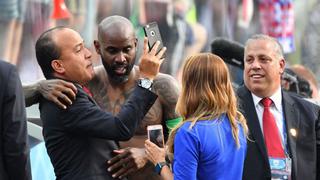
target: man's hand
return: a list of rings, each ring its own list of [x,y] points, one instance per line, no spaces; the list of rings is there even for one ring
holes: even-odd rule
[[[141,76],[144,78],[149,78],[147,79],[153,80],[159,72],[160,67],[161,63],[162,65],[163,59],[161,59],[166,50],[166,47],[162,48],[157,54],[157,50],[160,43],[158,40],[152,48],[150,52],[149,51],[148,44],[148,40],[146,37],[144,40],[144,44],[143,53],[141,57],[139,67]]]
[[[56,104],[60,107],[64,109],[66,109],[67,106],[72,104],[72,101],[74,101],[76,96],[77,90],[77,88],[72,83],[57,79],[54,79],[50,80],[43,80],[39,82],[38,90],[42,96],[50,101],[54,102]]]
[[[117,155],[108,161],[108,171],[111,172],[113,177],[115,178],[119,177],[120,179],[131,174],[131,173],[135,172],[145,166],[148,161],[145,152],[145,150],[140,148],[126,148],[124,149],[114,150],[114,151]]]

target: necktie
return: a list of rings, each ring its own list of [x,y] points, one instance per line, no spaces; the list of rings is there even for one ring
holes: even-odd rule
[[[83,86],[83,90],[91,97],[93,97],[93,96],[90,90],[85,86]]]
[[[274,102],[269,98],[264,98],[261,100],[264,107],[263,118],[263,126],[264,138],[269,157],[278,158],[284,158],[285,156],[283,147],[281,143],[280,135],[273,115],[270,110],[270,105]]]

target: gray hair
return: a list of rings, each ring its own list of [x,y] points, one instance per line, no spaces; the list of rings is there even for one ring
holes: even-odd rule
[[[248,44],[253,40],[265,40],[273,43],[274,45],[275,51],[279,58],[280,58],[284,59],[284,55],[282,46],[277,39],[264,34],[256,34],[254,35],[247,40],[245,44],[245,48],[247,48]]]

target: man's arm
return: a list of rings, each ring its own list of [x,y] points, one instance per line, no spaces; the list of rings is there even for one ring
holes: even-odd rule
[[[53,102],[59,106],[61,108],[66,109],[67,106],[72,104],[72,100],[74,102],[77,91],[76,87],[71,83],[63,80],[55,79],[51,79],[53,80],[42,80],[32,84],[26,85],[23,86],[23,90],[25,95],[25,100],[27,108],[28,107],[39,102],[39,99],[41,95],[48,100]]]
[[[17,71],[12,67],[9,72],[4,95],[3,118],[3,136],[2,134],[3,142],[3,151],[5,166],[8,173],[9,179],[31,180],[31,174],[29,154],[29,150],[27,138],[28,135],[27,130],[26,120],[25,105],[21,84]]]
[[[174,128],[181,120],[179,116],[175,111],[176,104],[179,96],[180,91],[179,88],[178,83],[172,76],[165,74],[159,74],[156,78],[154,82],[154,90],[159,97],[161,104],[163,108],[163,121],[165,122],[167,129],[167,131],[165,131],[165,136],[166,138],[172,128]]]
[[[119,113],[115,116],[109,112],[105,112],[92,102],[88,101],[87,96],[83,92],[79,92],[76,99],[73,104],[66,109],[60,109],[61,112],[59,116],[61,118],[63,125],[67,131],[73,134],[77,134],[81,135],[85,134],[92,137],[101,138],[119,141],[129,140],[133,135],[139,121],[141,120],[151,107],[157,98],[156,94],[153,93],[149,90],[140,87],[136,87],[132,94],[130,96],[126,104],[124,104]],[[46,113],[45,111],[42,113]]]

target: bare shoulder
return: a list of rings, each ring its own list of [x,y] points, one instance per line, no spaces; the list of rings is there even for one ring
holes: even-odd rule
[[[165,74],[160,73],[154,80],[153,91],[157,94],[161,104],[163,111],[164,119],[168,120],[177,118],[178,116],[175,111],[175,107],[179,96],[180,91],[179,90],[179,85],[178,83],[172,76]]]
[[[176,79],[174,79],[171,75],[159,73],[155,79],[154,80],[153,88],[155,92],[159,97],[162,101],[174,101],[176,102],[179,95],[179,85]]]

